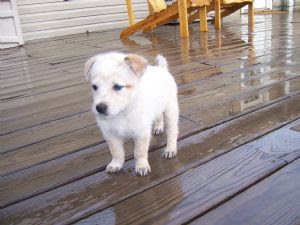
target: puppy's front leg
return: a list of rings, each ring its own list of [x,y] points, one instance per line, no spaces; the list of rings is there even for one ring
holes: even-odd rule
[[[109,147],[112,157],[112,161],[108,164],[106,168],[106,172],[111,173],[113,173],[119,171],[123,166],[125,159],[125,157],[123,145],[123,140],[119,138],[111,136],[105,137]]]
[[[151,173],[151,169],[148,162],[148,152],[150,140],[150,134],[148,134],[143,136],[135,138],[135,147],[134,151],[135,163],[135,170],[137,174],[141,176],[146,176],[150,171]]]

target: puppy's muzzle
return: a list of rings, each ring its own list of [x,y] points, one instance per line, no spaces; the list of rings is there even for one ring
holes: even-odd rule
[[[108,106],[106,104],[102,103],[101,103],[97,105],[96,106],[96,111],[100,114],[107,115],[107,110]]]

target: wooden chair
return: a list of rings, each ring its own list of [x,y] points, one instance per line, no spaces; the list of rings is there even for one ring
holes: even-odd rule
[[[215,28],[220,29],[221,27],[221,18],[229,15],[240,9],[245,6],[248,5],[248,21],[249,27],[253,28],[254,20],[254,0],[213,0],[212,3],[215,12],[214,25],[215,23]]]
[[[188,24],[193,22],[196,19],[200,19],[200,31],[207,31],[207,12],[214,10],[215,12],[215,16],[214,20],[216,29],[221,29],[221,18],[229,15],[243,7],[248,5],[249,24],[252,28],[253,24],[254,16],[253,0],[179,0],[169,6],[165,4],[164,0],[148,0],[149,16],[135,24],[132,8],[132,4],[131,0],[126,0],[127,7],[130,27],[126,28],[121,32],[120,37],[122,39],[127,38],[134,33],[142,29],[144,32],[148,32],[157,27],[165,24],[171,21],[179,18],[180,24],[180,31],[181,37],[189,37]]]
[[[136,23],[134,21],[134,17],[132,9],[132,4],[131,0],[126,0],[127,7],[128,11],[129,21],[130,27],[126,28],[122,31],[120,35],[121,39],[126,38],[138,31],[142,30],[145,32],[149,31],[157,27],[165,24],[171,21],[179,18],[180,22],[180,31],[181,37],[189,37],[188,25],[189,21],[189,15],[194,15],[195,11],[198,12],[198,18],[200,18],[201,23],[200,27],[201,31],[207,31],[206,7],[210,5],[210,0],[179,0],[169,6],[165,4],[164,0],[148,0],[149,12],[149,16],[142,20]]]

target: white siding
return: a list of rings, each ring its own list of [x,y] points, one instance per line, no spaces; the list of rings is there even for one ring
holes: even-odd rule
[[[254,1],[254,4],[255,8],[262,9],[271,9],[272,7],[272,0],[267,0],[261,1],[258,0]]]
[[[59,36],[78,33],[82,33],[88,31],[96,31],[117,28],[125,27],[129,25],[125,0],[72,0],[68,1],[58,0],[17,0],[24,40],[28,40]],[[135,16],[137,21],[147,16],[148,12],[147,0],[133,0],[133,7]]]

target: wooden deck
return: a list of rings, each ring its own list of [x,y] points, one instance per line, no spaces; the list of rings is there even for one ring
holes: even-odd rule
[[[300,224],[300,65],[300,13],[256,15],[253,33],[248,30],[247,17],[230,16],[223,21],[220,33],[209,24],[209,32],[200,34],[197,22],[190,26],[190,39],[179,39],[179,26],[164,26],[149,34],[136,33],[127,41],[119,41],[119,30],[95,33],[74,35],[34,41],[21,48],[2,50],[0,55],[1,147],[0,170],[1,174],[0,197],[1,207],[0,224],[173,224],[191,223],[196,224],[246,224]],[[152,173],[146,177],[135,177],[131,142],[126,144],[126,161],[124,170],[114,175],[107,175],[104,170],[111,157],[107,146],[95,123],[95,119],[90,111],[91,91],[83,76],[83,65],[87,58],[95,54],[114,50],[144,54],[151,62],[158,53],[162,53],[168,59],[171,71],[179,87],[180,115],[180,130],[179,151],[177,157],[171,160],[162,159],[161,154],[166,141],[165,136],[153,137],[149,157]]]

